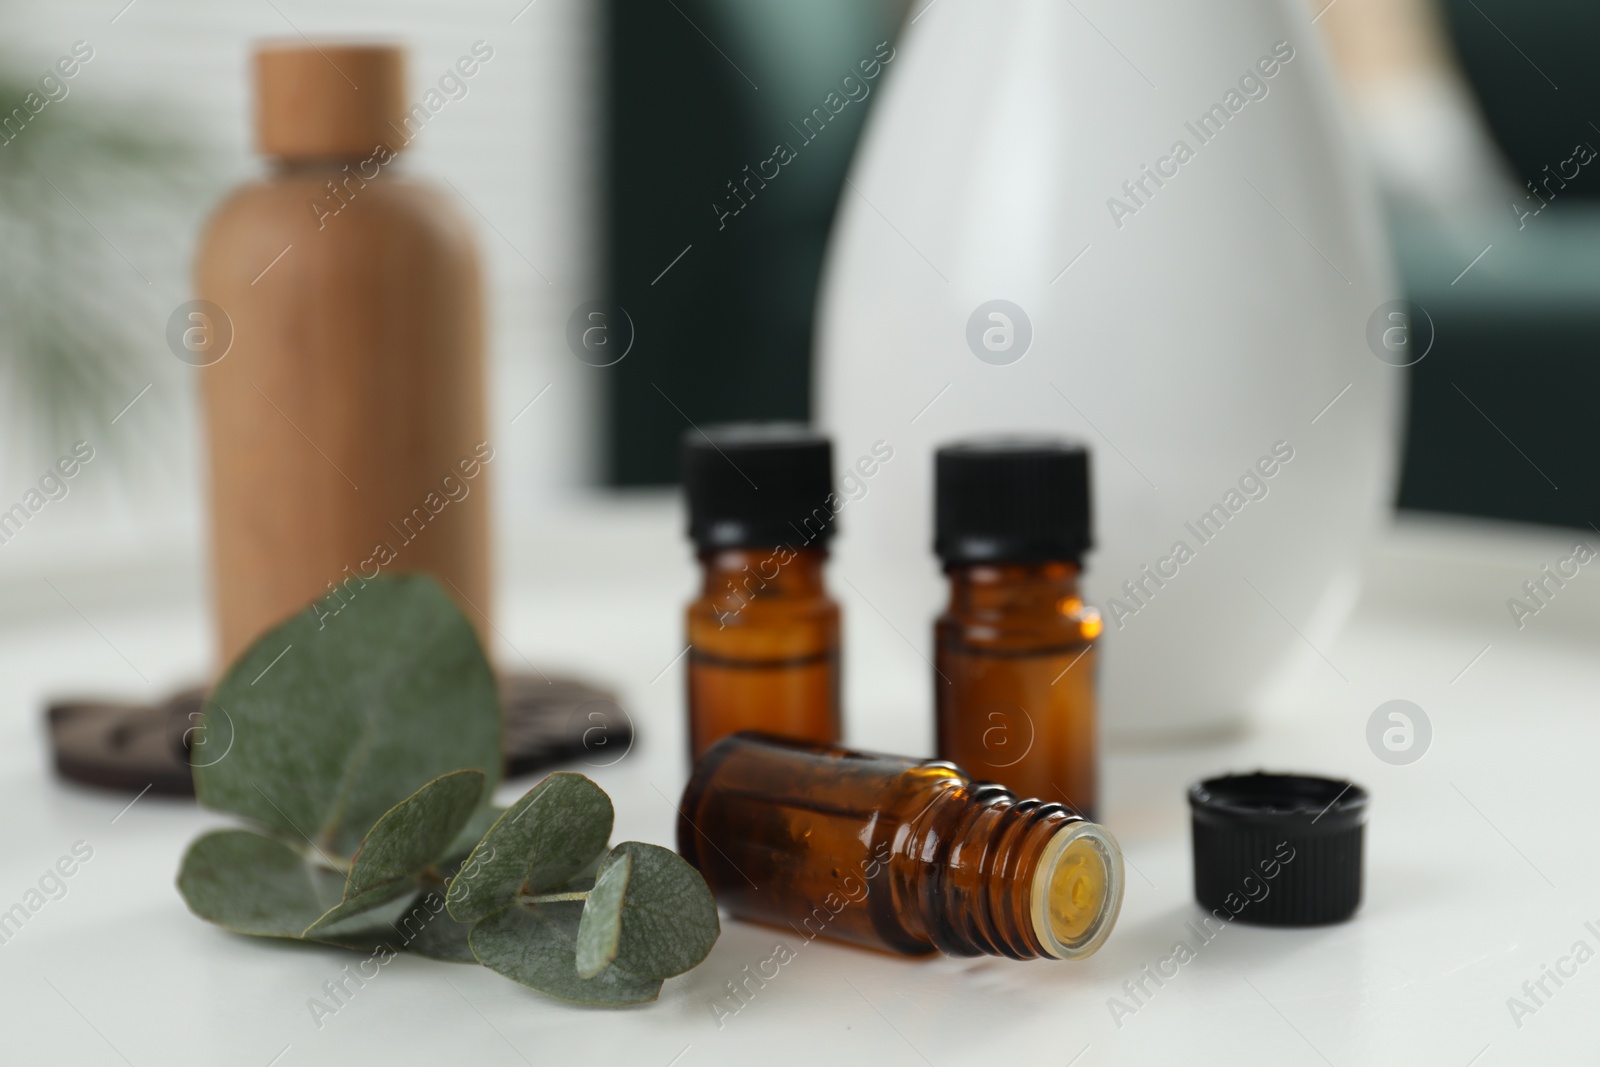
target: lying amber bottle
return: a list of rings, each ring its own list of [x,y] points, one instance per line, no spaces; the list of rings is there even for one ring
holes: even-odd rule
[[[700,594],[687,608],[687,699],[691,761],[727,734],[747,729],[821,742],[840,739],[840,610],[823,585],[826,547],[835,529],[829,440],[802,427],[768,424],[716,427],[685,437],[683,468],[690,530],[704,574]]]
[[[1098,949],[1115,923],[1123,894],[1123,861],[1110,833],[1058,804],[1020,798],[994,783],[975,784],[951,763],[867,753],[746,733],[724,738],[700,759],[681,800],[677,850],[705,876],[720,905],[738,918],[786,926],[808,940],[820,936],[904,954],[994,955],[1015,958],[1084,958]]]
[[[1084,602],[1079,588],[1080,558],[1090,545],[1088,455],[1082,447],[1048,439],[998,438],[946,446],[937,453],[936,547],[951,583],[948,606],[935,625],[936,754],[981,778],[998,781],[1019,794],[1062,802],[1092,820],[1097,806],[1096,639],[1103,627],[1098,611]]]

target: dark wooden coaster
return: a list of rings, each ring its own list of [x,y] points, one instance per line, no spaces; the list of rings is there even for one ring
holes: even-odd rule
[[[200,717],[205,691],[197,687],[179,691],[162,704],[148,705],[87,700],[54,701],[46,711],[57,774],[76,782],[124,792],[193,796],[192,767],[212,758]],[[632,722],[608,691],[575,679],[537,674],[507,673],[500,676],[505,722],[506,778],[522,777],[559,763],[577,760],[595,766],[608,766],[624,757],[634,741]]]
[[[531,774],[554,764],[575,761],[594,767],[608,766],[625,757],[635,741],[634,726],[611,692],[574,679],[539,674],[507,673],[501,675],[502,702],[506,710],[505,736],[506,778],[515,778]]]

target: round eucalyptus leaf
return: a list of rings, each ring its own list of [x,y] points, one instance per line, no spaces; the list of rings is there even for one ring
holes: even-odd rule
[[[465,768],[484,773],[491,792],[501,768],[501,719],[495,679],[472,626],[434,579],[423,574],[348,581],[342,593],[318,601],[261,636],[228,670],[208,699],[206,717],[223,712],[232,724],[234,744],[226,757],[194,771],[197,796],[207,807],[232,812],[339,858],[353,855],[367,830],[383,815],[435,777]]]
[[[506,809],[491,804],[477,809],[435,866],[448,876],[452,876],[464,862],[492,825],[496,822]]]
[[[346,890],[346,897],[396,879],[411,880],[442,857],[477,810],[487,780],[481,772],[466,769],[438,777],[385,813],[367,834],[353,860]]]
[[[596,882],[597,891],[609,873],[626,862],[628,868],[611,966],[645,978],[663,979],[687,972],[705,959],[721,933],[715,900],[700,873],[670,849],[642,842],[622,842],[607,856]]]
[[[494,823],[453,878],[447,894],[451,913],[458,921],[474,922],[511,904],[523,893],[539,893],[563,884],[583,872],[604,851],[611,832],[614,813],[610,799],[595,783],[578,773],[562,772],[549,775],[509,808]]]
[[[552,997],[580,1003],[614,1005],[641,1003],[657,999],[661,981],[643,978],[608,967],[589,979],[578,976],[575,964],[576,941],[582,906],[575,902],[558,902],[529,907],[514,905],[485,917],[474,926],[470,936],[471,949],[480,962],[506,977]]]
[[[394,927],[401,936],[400,941],[405,949],[420,956],[447,962],[466,963],[478,963],[468,943],[473,924],[457,922],[448,912],[443,892],[428,890],[418,897],[408,915]]]
[[[309,936],[386,903],[418,892],[418,877],[446,851],[477,808],[484,785],[484,776],[478,771],[460,771],[437,778],[387,812],[368,833],[353,860],[341,901],[305,930]]]
[[[614,850],[602,862],[592,887],[585,899],[577,935],[576,967],[580,977],[591,978],[609,965],[616,955],[621,931],[624,901],[631,872],[631,861],[627,853]]]
[[[177,886],[191,910],[200,917],[236,932],[261,936],[300,938],[304,930],[341,899],[344,879],[340,874],[308,863],[304,855],[284,842],[247,830],[233,829],[206,833],[191,844],[181,863]]]
[[[377,908],[416,893],[418,888],[415,882],[410,880],[396,880],[381,883],[366,890],[346,897],[318,917],[302,931],[303,936],[310,938],[321,938],[327,931],[337,929],[357,916],[365,915]]]

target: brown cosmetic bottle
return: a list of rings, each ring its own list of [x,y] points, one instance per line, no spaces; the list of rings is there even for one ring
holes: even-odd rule
[[[1084,603],[1079,587],[1080,559],[1091,543],[1088,453],[1083,447],[1050,439],[998,438],[953,444],[936,455],[936,549],[950,581],[950,600],[935,626],[936,753],[980,778],[1000,782],[1021,795],[1059,802],[1092,819],[1097,805],[1096,639],[1103,627],[1098,611]]]
[[[348,602],[376,574],[421,570],[435,574],[486,637],[489,582],[486,466],[495,454],[486,438],[479,267],[468,225],[441,193],[403,177],[396,156],[410,138],[402,51],[395,47],[297,42],[261,45],[255,57],[258,148],[271,164],[269,174],[236,190],[215,210],[202,237],[194,271],[203,331],[230,331],[228,348],[195,350],[208,446],[211,550],[221,659],[226,664],[265,629],[329,592]]]
[[[976,784],[950,763],[860,752],[741,733],[722,740],[700,759],[682,797],[678,830],[678,851],[703,874],[721,906],[736,917],[787,927],[807,941],[819,936],[903,954],[995,955],[1016,958],[1079,958],[1097,951],[1115,922],[1123,893],[1123,858],[1110,832],[1053,803],[1021,798],[993,782]]]
[[[836,742],[840,736],[839,608],[824,587],[823,573],[834,522],[829,440],[803,427],[776,424],[711,427],[685,436],[683,474],[689,514],[689,533],[704,571],[700,594],[687,608],[687,702],[691,761],[727,734],[747,729],[821,742]]]

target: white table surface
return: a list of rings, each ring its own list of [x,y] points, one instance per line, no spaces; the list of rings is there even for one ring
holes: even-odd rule
[[[65,557],[8,579],[0,623],[0,799],[6,828],[0,866],[0,911],[19,901],[53,862],[83,840],[94,855],[0,952],[0,1062],[244,1066],[452,1061],[479,1064],[625,1063],[649,1067],[713,1064],[1317,1064],[1594,1064],[1600,1056],[1600,959],[1588,961],[1518,1027],[1506,1003],[1580,940],[1600,951],[1600,869],[1593,801],[1600,758],[1600,582],[1588,571],[1518,632],[1504,604],[1541,565],[1563,556],[1575,537],[1558,531],[1406,522],[1382,541],[1353,621],[1322,651],[1348,682],[1309,650],[1271,712],[1248,735],[1195,747],[1108,751],[1103,813],[1130,860],[1121,922],[1100,954],[1079,963],[896,959],[729,920],[705,965],[667,984],[658,1003],[630,1010],[589,1010],[551,1001],[477,967],[398,958],[319,1028],[306,1003],[356,955],[232,935],[190,916],[172,884],[185,843],[225,818],[155,795],[138,800],[61,783],[50,774],[40,712],[47,694],[158,695],[198,675],[210,655],[202,596],[191,564],[155,561],[151,578],[113,580],[91,560]],[[670,508],[651,502],[591,509],[503,549],[500,659],[585,672],[619,686],[643,740],[621,764],[592,772],[618,804],[618,837],[672,843],[674,799],[683,784],[679,608],[692,578]],[[1351,776],[1372,792],[1364,905],[1351,923],[1309,931],[1229,927],[1119,1027],[1107,1000],[1168,951],[1200,912],[1192,900],[1185,785],[1209,773],[1260,766]],[[914,751],[931,738],[914,654],[870,612],[852,610],[850,740],[865,747]],[[1390,767],[1368,751],[1363,731],[1373,708],[1392,697],[1415,701],[1432,717],[1434,742],[1420,763]],[[747,1005],[719,1025],[710,1004],[727,1003],[725,984],[767,957],[781,940],[798,953]]]

